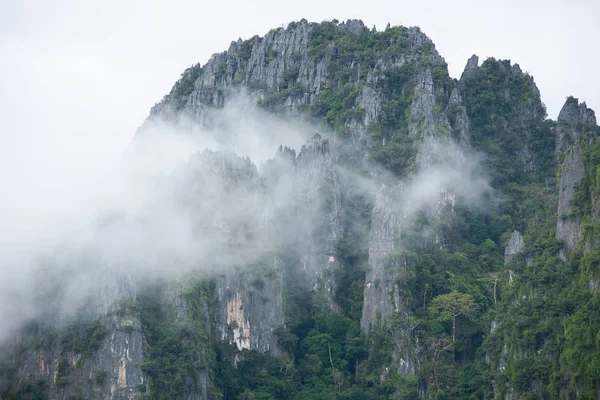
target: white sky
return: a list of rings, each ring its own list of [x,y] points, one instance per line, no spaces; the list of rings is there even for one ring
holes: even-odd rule
[[[4,193],[0,200],[0,227],[3,215],[22,213],[28,198],[51,197],[59,200],[72,193],[89,190],[118,160],[152,105],[165,95],[185,68],[196,62],[205,63],[211,54],[225,50],[232,40],[265,34],[269,29],[303,18],[311,20],[360,18],[368,25],[383,29],[389,21],[394,25],[419,26],[432,40],[448,63],[452,77],[459,77],[468,57],[477,53],[481,61],[488,56],[511,59],[535,77],[550,117],[555,118],[568,94],[577,97],[593,108],[600,109],[600,80],[597,67],[600,38],[600,0],[505,0],[499,1],[437,0],[431,1],[377,0],[295,1],[253,0],[190,1],[120,0],[3,0],[0,4],[0,180]]]

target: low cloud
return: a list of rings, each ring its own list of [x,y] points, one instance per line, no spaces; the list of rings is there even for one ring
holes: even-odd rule
[[[75,182],[55,174],[46,174],[42,165],[29,164],[29,182],[13,180],[5,189],[12,197],[10,206],[0,209],[4,224],[1,232],[0,269],[0,341],[6,338],[27,321],[46,314],[59,321],[87,306],[92,311],[106,311],[121,297],[127,295],[138,280],[149,278],[175,279],[190,271],[210,272],[213,268],[251,263],[278,245],[272,221],[278,210],[287,207],[293,200],[292,187],[283,185],[269,192],[256,166],[273,157],[281,144],[298,149],[314,131],[300,122],[288,122],[268,114],[237,99],[213,115],[212,125],[202,127],[186,116],[167,122],[156,118],[140,130],[125,153],[121,164],[113,171],[98,171],[98,166],[75,164],[71,167],[103,178],[79,191],[69,187]],[[48,189],[68,187],[63,196],[32,196],[31,191],[17,190],[11,184]]]
[[[20,215],[12,213],[10,208],[0,209],[7,221],[0,235],[2,243],[0,269],[3,277],[0,283],[0,341],[9,337],[24,323],[43,315],[59,323],[83,309],[90,313],[108,311],[121,298],[134,296],[136,283],[146,279],[178,279],[192,272],[209,273],[261,261],[266,254],[273,254],[293,241],[310,236],[317,219],[318,205],[306,207],[298,186],[314,184],[312,173],[295,174],[284,153],[270,162],[280,144],[298,150],[317,129],[301,120],[284,120],[256,108],[248,98],[239,95],[222,110],[209,112],[209,119],[199,125],[191,116],[180,115],[168,121],[154,117],[144,124],[125,153],[121,164],[113,171],[94,171],[104,177],[79,191],[69,189],[68,196],[24,198]],[[433,213],[444,195],[450,200],[457,196],[476,206],[488,188],[478,169],[478,160],[453,143],[442,143],[438,150],[443,157],[408,180],[399,181],[385,170],[372,166],[369,174],[361,175],[338,166],[335,172],[356,191],[372,196],[382,192],[382,187],[393,188],[388,194],[397,212],[408,218],[422,211]],[[50,187],[68,187],[70,182],[61,181],[61,176],[44,174],[43,165],[32,165],[30,176]],[[281,221],[304,207],[305,214],[296,218],[297,224]],[[94,170],[94,165],[72,165],[82,171]]]

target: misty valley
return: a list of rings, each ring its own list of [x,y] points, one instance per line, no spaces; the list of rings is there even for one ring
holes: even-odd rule
[[[185,70],[139,128],[116,172],[72,219],[46,229],[35,251],[20,251],[0,289],[0,399],[129,399],[248,400],[301,399],[600,399],[600,143],[595,113],[576,98],[568,97],[556,121],[549,119],[533,77],[508,60],[470,58],[459,80],[450,77],[447,63],[420,28],[396,26],[377,31],[356,20],[313,23],[302,20],[249,39],[233,41],[227,50]]]

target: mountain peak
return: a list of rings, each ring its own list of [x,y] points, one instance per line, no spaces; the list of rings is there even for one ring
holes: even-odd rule
[[[479,66],[479,57],[476,55],[472,55],[468,60],[460,79],[462,82],[464,79],[468,79],[473,76],[476,72]]]
[[[578,99],[570,95],[566,100],[559,114],[557,121],[557,126],[556,131],[557,135],[556,150],[558,156],[573,143],[581,138],[586,138],[591,139],[597,135],[597,122],[594,110],[588,108],[585,102],[580,103]]]

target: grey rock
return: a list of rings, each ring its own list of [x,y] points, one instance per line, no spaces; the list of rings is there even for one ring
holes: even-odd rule
[[[525,146],[519,149],[518,148],[516,155],[517,159],[523,163],[525,172],[526,171],[534,171],[535,169],[535,165],[533,156],[529,150],[527,146]]]
[[[366,29],[365,25],[364,25],[363,21],[354,19],[356,20],[347,20],[346,22],[342,22],[339,26],[343,29],[349,30],[351,32],[355,34],[357,34]]]
[[[452,121],[451,125],[453,132],[453,136],[458,143],[465,148],[469,146],[470,142],[470,127],[468,117],[466,113],[466,108],[462,99],[459,88],[455,87],[452,91],[449,98],[448,105],[446,109],[446,113]]]
[[[366,84],[361,90],[356,100],[357,107],[364,109],[365,113],[362,124],[356,123],[356,121],[352,121],[350,126],[353,137],[357,140],[365,138],[367,142],[367,147],[372,147],[371,137],[368,131],[368,127],[377,122],[381,109],[383,101],[383,96],[381,92],[375,88],[373,84]]]
[[[399,206],[400,198],[404,188],[401,186],[390,188],[383,186],[377,195],[375,206],[372,213],[369,247],[369,267],[365,281],[364,298],[361,322],[361,329],[365,332],[369,332],[374,325],[387,323],[386,319],[396,313],[405,321],[394,334],[394,347],[392,353],[392,363],[399,374],[406,375],[413,375],[416,369],[415,360],[416,344],[412,335],[412,327],[408,326],[409,311],[403,301],[404,297],[402,282],[398,275],[397,271],[408,266],[397,265],[391,262],[390,251],[401,250],[401,237],[402,227],[406,222]]]
[[[438,155],[442,140],[449,140],[451,129],[447,116],[442,112],[436,109],[436,104],[437,100],[431,70],[427,69],[418,76],[416,85],[414,91],[414,99],[411,105],[409,124],[409,134],[413,136],[421,139],[421,145],[417,155],[416,163],[418,169],[428,168],[435,163],[435,157]]]
[[[532,95],[524,106],[518,108],[517,115],[510,124],[506,125],[505,129],[517,130],[518,135],[512,135],[511,142],[513,148],[511,156],[520,161],[523,165],[524,171],[529,173],[537,171],[539,158],[547,156],[537,152],[539,147],[539,138],[531,128],[532,124],[540,126],[546,113],[541,101],[539,91],[532,77],[522,71],[518,64],[511,64],[511,60],[491,60],[500,78],[501,85],[498,89],[507,101],[512,101],[512,97],[516,95],[521,96],[520,89],[513,93],[515,89],[509,84],[515,77],[525,81],[531,91]],[[468,61],[460,80],[460,86],[465,96],[469,98],[475,93],[470,93],[471,88],[468,82],[477,77],[480,70],[478,57],[474,55]]]
[[[400,248],[403,217],[398,206],[399,197],[402,192],[401,188],[388,188],[384,186],[377,195],[371,219],[371,230],[369,244],[369,267],[365,281],[363,309],[361,320],[361,330],[368,332],[375,323],[382,322],[377,320],[378,316],[383,320],[399,310],[401,306],[400,295],[400,289],[396,283],[395,274],[389,266],[389,252]]]
[[[523,252],[525,247],[525,243],[521,234],[517,231],[513,231],[510,239],[505,249],[504,261],[507,263],[513,260],[515,256]]]
[[[558,157],[566,151],[570,145],[574,144],[578,139],[591,140],[595,135],[597,123],[594,111],[590,109],[586,106],[585,102],[579,103],[577,98],[569,97],[563,106],[558,116],[556,128],[556,153]]]
[[[576,249],[580,236],[580,223],[579,219],[571,215],[571,212],[576,191],[576,185],[580,182],[584,175],[585,171],[585,167],[582,160],[583,150],[582,145],[575,145],[568,150],[563,163],[559,171],[560,176],[559,185],[558,216],[556,238],[565,243],[567,250],[572,251]]]
[[[472,55],[467,62],[467,63],[463,72],[460,79],[462,81],[469,78],[473,77],[476,73],[479,66],[479,59],[477,55]]]
[[[227,51],[213,56],[202,68],[200,75],[195,83],[193,92],[181,102],[185,105],[178,113],[191,117],[200,124],[210,125],[214,108],[222,108],[231,97],[228,93],[232,87],[242,86],[246,88],[248,97],[252,102],[270,102],[269,107],[285,113],[289,116],[299,118],[303,106],[313,104],[324,84],[340,84],[336,82],[330,82],[328,73],[330,62],[337,50],[331,44],[320,58],[311,57],[308,46],[313,26],[306,22],[300,22],[290,29],[280,29],[269,32],[263,38],[256,36],[245,42],[232,42]],[[362,86],[355,105],[364,110],[364,117],[360,120],[351,119],[346,122],[354,141],[364,143],[368,149],[372,146],[370,127],[377,120],[384,97],[376,84],[386,70],[412,62],[423,61],[446,68],[446,64],[429,38],[417,27],[407,28],[407,51],[397,58],[381,57],[372,68],[353,61],[349,67],[354,71],[353,85]],[[149,120],[156,118],[174,119],[173,99],[167,98],[152,108]],[[368,30],[360,20],[351,20],[338,24],[338,29],[350,31],[355,34]],[[465,134],[465,118],[459,120],[458,131]],[[294,92],[286,92],[283,86],[296,85]],[[436,93],[445,98],[449,94]],[[273,100],[273,93],[278,94],[277,99]]]
[[[580,238],[580,219],[572,214],[574,200],[578,183],[583,179],[585,172],[585,166],[583,160],[583,155],[585,144],[595,142],[597,129],[595,114],[583,103],[579,103],[577,99],[569,97],[561,110],[556,127],[556,156],[559,162],[559,186],[558,215],[556,235],[557,240],[565,242],[566,250],[573,251],[577,249]],[[566,257],[564,253],[561,258],[566,261]]]
[[[283,300],[283,265],[281,259],[275,258],[267,265],[261,265],[251,266],[222,276],[218,279],[215,295],[216,304],[215,315],[216,323],[215,327],[219,340],[225,340],[237,346],[239,350],[245,349],[256,350],[273,355],[280,355],[281,351],[274,332],[276,328],[284,325]]]
[[[295,244],[295,251],[301,255],[300,261],[308,286],[325,294],[334,308],[333,295],[335,291],[334,270],[340,266],[336,258],[336,245],[342,234],[341,217],[342,209],[339,179],[331,155],[328,141],[316,133],[301,149],[297,156],[292,150],[284,148],[279,151],[276,159],[268,162],[264,169],[264,173],[271,186],[271,190],[279,193],[289,189],[288,195],[292,200],[290,209],[281,220],[288,224],[293,221],[293,230],[288,226],[281,226],[275,231],[287,236],[285,242]],[[293,210],[293,216],[288,212]]]
[[[81,317],[85,320],[98,318],[98,325],[104,329],[106,333],[97,350],[90,354],[80,354],[64,347],[63,343],[47,333],[50,332],[63,332],[63,324],[72,321],[64,321],[58,326],[54,320],[38,324],[40,331],[28,330],[18,334],[13,343],[14,349],[9,349],[2,355],[11,354],[17,348],[21,347],[27,350],[19,355],[14,361],[18,367],[18,380],[45,381],[47,399],[55,400],[79,396],[91,399],[133,400],[143,396],[139,388],[147,386],[147,380],[141,369],[141,365],[144,359],[143,349],[145,340],[139,317],[135,311],[115,312],[117,305],[113,303],[112,312],[103,316],[86,315]],[[34,344],[42,342],[42,346]]]
[[[283,147],[260,171],[248,160],[229,154],[208,151],[194,156],[174,174],[175,196],[186,211],[196,230],[219,243],[211,251],[210,262],[227,271],[216,278],[214,331],[218,338],[235,344],[241,349],[254,349],[276,355],[282,354],[273,331],[285,323],[283,308],[283,262],[276,253],[283,240],[297,243],[307,287],[325,293],[334,309],[334,271],[341,267],[335,257],[335,245],[342,235],[340,186],[328,141],[316,135],[298,152]],[[303,106],[313,104],[324,85],[331,84],[328,67],[337,50],[331,44],[318,59],[309,53],[309,41],[313,26],[303,21],[292,28],[274,30],[261,37],[232,42],[227,52],[216,54],[200,68],[192,90],[177,100],[169,95],[153,107],[147,120],[137,133],[141,135],[157,121],[166,121],[192,131],[195,126],[213,127],[220,122],[217,114],[242,91],[241,110],[279,95],[273,106],[291,117],[299,117]],[[97,311],[109,331],[98,352],[86,360],[66,387],[58,388],[53,380],[61,348],[55,347],[48,353],[28,352],[22,376],[41,377],[50,382],[50,398],[65,398],[79,393],[90,398],[135,399],[148,384],[141,370],[145,340],[139,318],[134,312],[119,317],[110,312],[121,299],[135,299],[136,290],[132,280],[113,282],[108,278]],[[405,223],[400,206],[404,187],[400,186],[379,192],[372,214],[369,253],[369,267],[361,327],[367,332],[379,314],[383,320],[396,312],[406,319],[410,316],[403,302],[403,288],[389,264],[389,252],[400,249],[401,230]],[[456,87],[449,93],[436,86],[430,69],[418,71],[415,76],[414,100],[410,107],[409,131],[420,145],[417,160],[418,168],[427,168],[437,163],[442,141],[454,136],[465,146],[469,140],[469,125],[460,93]],[[354,73],[349,82],[360,90],[355,105],[365,111],[362,118],[346,121],[354,142],[364,142],[368,150],[372,145],[371,126],[379,121],[384,96],[378,85],[386,70],[415,62],[446,68],[446,64],[431,41],[418,27],[408,28],[406,52],[396,57],[382,57],[372,66],[353,61],[349,67]],[[404,375],[415,373],[415,346],[410,327],[403,327],[394,338],[393,365]],[[166,291],[177,320],[188,318],[186,298],[179,286]],[[195,378],[199,385],[186,394],[189,399],[207,399],[208,372],[201,368]],[[361,21],[349,20],[337,26],[354,34],[368,30]],[[230,202],[253,212],[242,218],[227,211]],[[106,381],[95,386],[90,380],[96,371],[106,372]],[[454,194],[444,189],[443,201],[454,201]],[[443,99],[449,99],[446,109],[439,109]],[[280,225],[292,221],[293,229]],[[233,252],[237,257],[222,256]]]

